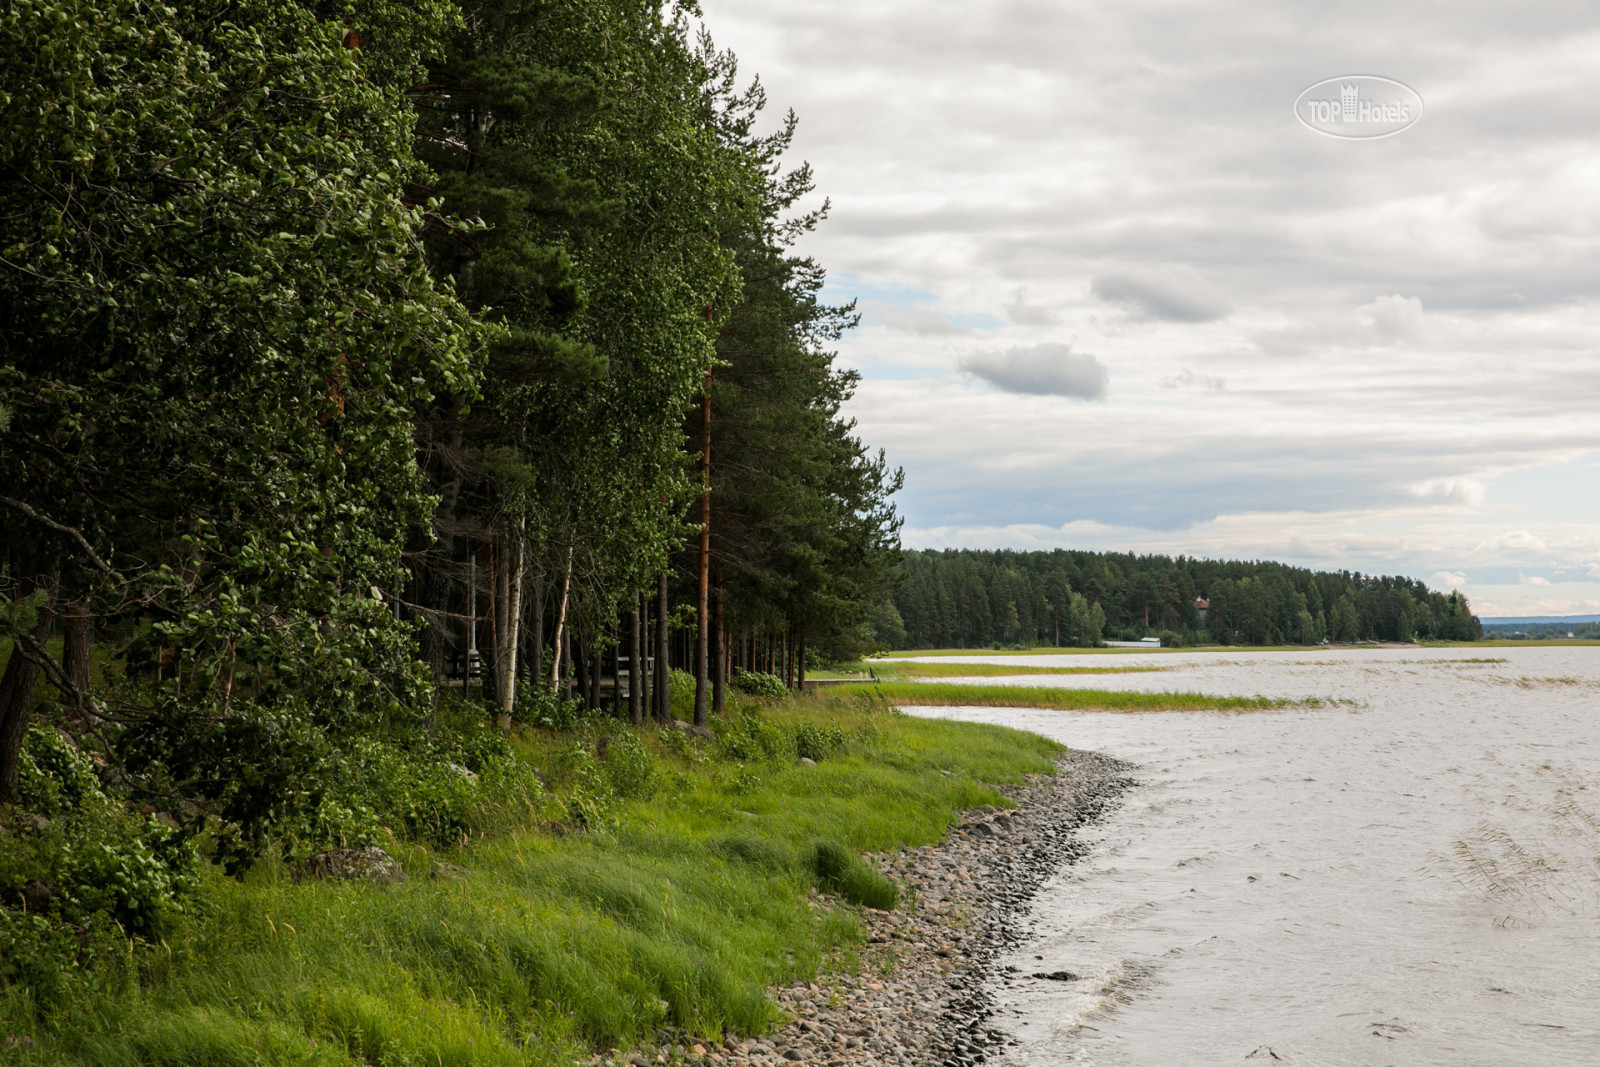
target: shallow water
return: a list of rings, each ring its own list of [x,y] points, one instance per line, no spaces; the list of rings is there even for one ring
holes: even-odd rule
[[[997,964],[1018,969],[1011,979],[993,980],[998,1025],[1015,1036],[1010,1063],[1157,1067],[1248,1062],[1330,1065],[1596,1065],[1600,1057],[1600,648],[1543,648],[1190,653],[1150,657],[1173,670],[1149,675],[986,678],[980,681],[1334,698],[1350,704],[1245,714],[1072,712],[992,708],[924,708],[919,714],[1004,723],[1132,761],[1140,784],[1107,820],[1088,832],[1099,841],[1088,857],[1050,882],[1035,902],[1031,940]],[[1030,658],[1041,666],[1145,662],[1127,655]],[[1061,969],[1081,977],[1067,983],[1025,977]]]

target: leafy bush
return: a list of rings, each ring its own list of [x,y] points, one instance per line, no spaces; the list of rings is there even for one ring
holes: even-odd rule
[[[41,916],[0,909],[0,989],[16,985],[28,991],[38,1005],[47,1009],[66,999],[75,978],[81,978],[87,973],[77,968],[78,946],[73,930]]]
[[[369,739],[353,742],[340,770],[341,789],[325,798],[317,810],[320,821],[302,829],[296,840],[298,853],[332,846],[349,847],[372,843],[381,824],[401,835],[433,844],[458,843],[482,824],[489,806],[530,808],[543,791],[531,767],[518,763],[504,734],[487,726],[482,715],[443,715],[435,736],[419,735],[406,747]]]
[[[616,795],[608,777],[592,755],[588,745],[581,741],[574,741],[557,754],[557,766],[562,778],[570,785],[564,806],[568,820],[578,827],[589,830],[614,829],[618,823],[616,812]]]
[[[844,747],[846,740],[845,732],[835,718],[826,728],[805,722],[797,724],[795,732],[795,745],[797,756],[819,761],[839,751]]]
[[[564,699],[544,685],[535,682],[518,685],[512,716],[514,721],[560,732],[571,732],[589,723],[595,714],[580,698]]]
[[[16,800],[24,810],[51,817],[82,809],[86,803],[104,803],[106,799],[92,762],[54,729],[38,723],[29,725],[21,755]]]
[[[668,690],[671,714],[674,718],[688,720],[693,718],[696,683],[695,676],[683,670],[671,669],[668,676],[669,684]]]
[[[50,911],[69,921],[87,920],[100,913],[115,921],[130,935],[154,941],[166,931],[200,885],[199,859],[186,835],[152,818],[128,814],[101,789],[91,761],[52,728],[34,723],[25,735],[19,783],[23,807],[54,819],[41,832],[15,825],[0,865],[0,890],[17,894],[30,879],[43,882],[54,890]]]
[[[893,909],[898,899],[898,887],[896,883],[864,862],[856,853],[833,841],[819,840],[812,845],[810,865],[820,887],[837,894],[852,902],[887,911]]]
[[[100,821],[81,837],[76,834],[61,847],[59,874],[63,912],[79,917],[101,912],[111,916],[128,934],[154,941],[167,932],[201,882],[199,860],[189,842],[180,833],[154,820],[112,815]]]
[[[715,722],[713,728],[717,734],[719,753],[723,758],[734,761],[770,760],[792,755],[793,742],[784,730],[753,714],[740,713]]]
[[[612,788],[618,796],[633,799],[648,799],[655,795],[659,782],[655,759],[635,731],[624,730],[610,739],[605,766],[606,775]]]
[[[746,694],[765,697],[784,697],[787,693],[787,688],[782,679],[772,674],[757,672],[748,672],[735,667],[731,680],[732,687]]]

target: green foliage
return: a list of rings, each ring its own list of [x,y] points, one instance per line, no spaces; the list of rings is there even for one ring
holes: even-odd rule
[[[632,800],[647,800],[654,796],[660,784],[660,777],[654,756],[646,746],[638,733],[631,731],[623,731],[611,738],[608,746],[605,766],[607,778],[612,789],[619,797]]]
[[[102,790],[89,760],[53,729],[36,723],[30,726],[24,743],[19,801],[24,809],[52,818],[42,831],[23,825],[15,810],[0,830],[12,838],[0,855],[0,896],[18,896],[30,880],[52,887],[51,914],[58,919],[77,923],[114,922],[129,935],[154,941],[171,928],[200,886],[199,861],[189,837],[153,818],[129,814]]]
[[[16,802],[24,810],[50,817],[78,811],[89,805],[105,805],[106,797],[94,770],[93,762],[56,730],[35,722],[28,727],[21,755],[19,781]]]
[[[892,596],[904,629],[902,648],[951,648],[1095,646],[1106,632],[1134,638],[1172,632],[1191,642],[1204,629],[1218,643],[1264,645],[1369,639],[1400,641],[1421,638],[1476,640],[1483,630],[1460,593],[1440,594],[1411,578],[1313,571],[1284,564],[1063,550],[1039,551],[921,550],[904,554],[905,581]],[[1208,601],[1203,620],[1196,599]]]
[[[782,680],[775,675],[762,672],[753,672],[735,668],[732,673],[731,682],[732,687],[743,693],[759,696],[780,698],[786,695],[787,689]]]
[[[694,704],[696,689],[696,681],[695,676],[685,671],[674,668],[669,671],[669,697],[671,713],[674,718],[691,722],[694,717]]]
[[[590,722],[595,713],[579,698],[564,698],[544,684],[534,683],[520,686],[517,690],[513,713],[514,721],[561,732],[570,732]]]
[[[192,845],[182,834],[156,821],[107,815],[74,823],[72,837],[61,844],[57,858],[62,914],[73,917],[109,916],[129,935],[154,941],[170,930],[185,907],[185,902],[200,886],[200,866]]]
[[[81,949],[74,929],[45,916],[0,908],[0,991],[12,989],[29,998],[38,1009],[48,1012],[64,1005],[70,995],[84,984],[87,974],[80,964]],[[13,1047],[3,1051],[12,1055],[22,1051]]]
[[[898,887],[895,882],[867,864],[857,854],[834,841],[818,840],[811,848],[810,865],[820,887],[839,894],[852,902],[886,911],[893,909],[898,899]]]
[[[441,388],[471,394],[485,332],[428,272],[415,237],[430,213],[404,198],[405,184],[428,178],[411,156],[413,118],[391,82],[416,70],[417,48],[453,20],[445,4],[357,3],[348,13],[274,0],[243,0],[224,13],[113,0],[19,0],[0,11],[0,85],[29,87],[0,100],[0,400],[13,414],[0,439],[0,483],[29,510],[0,508],[0,535],[15,575],[61,573],[63,599],[138,606],[151,619],[142,639],[116,651],[116,683],[99,691],[113,722],[135,724],[114,751],[142,787],[202,804],[229,826],[226,845],[241,866],[266,846],[274,822],[313,819],[338,745],[427,702],[410,631],[382,598],[402,584],[402,539],[433,507],[415,463],[414,410]],[[381,22],[383,45],[368,53],[347,46],[348,23]]]
[[[106,921],[84,950],[77,936],[50,918],[18,924],[16,912],[0,912],[0,967],[27,968],[25,984],[0,982],[0,1032],[35,1036],[43,1062],[186,1064],[282,1062],[559,1065],[652,1040],[657,1027],[674,1026],[703,1039],[764,1032],[781,1021],[764,989],[858,967],[862,933],[851,908],[807,897],[820,880],[811,849],[796,842],[832,841],[847,852],[830,883],[847,886],[858,854],[937,841],[962,810],[1001,801],[990,785],[1048,770],[1059,745],[1003,728],[910,718],[856,693],[793,697],[761,713],[780,735],[793,737],[802,723],[839,724],[850,743],[814,769],[769,760],[750,763],[749,786],[736,794],[721,765],[678,759],[655,729],[606,724],[612,745],[631,732],[675,785],[647,799],[618,798],[590,739],[519,729],[511,740],[521,766],[542,769],[555,805],[584,807],[598,800],[603,833],[549,832],[524,818],[441,849],[387,842],[413,878],[389,887],[290,880],[271,858],[238,881],[211,876],[204,915],[180,916],[158,944],[129,943]],[[845,891],[875,907],[889,903],[883,887],[863,883]],[[442,737],[469,730],[447,705],[437,728]],[[465,869],[458,877],[424,878],[436,858]]]
[[[744,762],[793,758],[794,744],[792,737],[776,724],[749,710],[732,714],[714,723],[719,757],[727,761]]]
[[[836,719],[830,721],[828,725],[822,726],[809,722],[799,722],[795,728],[795,745],[797,757],[819,761],[842,750],[846,742],[846,734]]]

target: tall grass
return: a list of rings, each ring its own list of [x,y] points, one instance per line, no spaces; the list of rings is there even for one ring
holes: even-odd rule
[[[567,1066],[597,1050],[648,1044],[659,1026],[679,1027],[706,1038],[763,1032],[780,1019],[765,989],[832,969],[855,970],[863,937],[854,910],[838,902],[817,904],[816,888],[881,907],[895,904],[895,885],[862,863],[859,852],[934,842],[970,807],[1006,803],[993,786],[1050,769],[1058,744],[1001,727],[912,719],[867,692],[741,703],[761,719],[717,720],[718,743],[600,719],[565,735],[522,729],[514,740],[520,758],[539,766],[548,784],[542,820],[510,826],[448,850],[398,840],[388,843],[410,880],[390,887],[294,880],[283,864],[268,859],[238,882],[210,869],[203,904],[160,943],[148,944],[100,929],[104,949],[51,990],[14,981],[18,941],[0,933],[0,1062],[142,1065],[370,1064],[374,1067],[486,1064]],[[652,787],[607,793],[588,832],[571,824],[569,795],[605,779],[616,752],[644,750]],[[802,724],[843,741],[814,766],[796,765],[792,742]],[[738,722],[752,724],[746,734],[783,742],[766,755],[732,758]]]
[[[982,677],[1029,675],[1097,675],[1148,673],[1172,670],[1171,666],[1142,665],[1138,666],[1118,666],[1054,667],[1004,664],[932,663],[897,661],[873,662],[870,667],[876,675],[886,680],[894,680],[915,678]],[[843,671],[858,670],[863,674],[869,665],[863,664],[843,669]]]
[[[932,682],[885,682],[875,687],[885,700],[900,706],[993,706],[1130,712],[1181,710],[1218,710],[1239,711],[1266,710],[1298,705],[1316,706],[1320,701],[1298,701],[1260,696],[1221,696],[1192,692],[1140,692],[1048,687],[1044,686],[972,685]]]

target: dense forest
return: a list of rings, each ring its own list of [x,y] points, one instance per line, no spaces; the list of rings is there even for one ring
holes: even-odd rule
[[[288,825],[308,847],[335,833],[353,758],[372,740],[424,755],[438,738],[440,695],[474,698],[489,722],[552,720],[574,701],[638,720],[668,716],[668,666],[694,674],[697,721],[716,709],[734,665],[797,676],[808,648],[851,647],[887,594],[898,558],[897,474],[839,415],[856,378],[834,366],[828,344],[856,321],[853,308],[821,304],[822,267],[792,249],[826,214],[795,207],[813,187],[808,167],[784,163],[795,116],[758,128],[765,93],[694,25],[694,5],[621,0],[252,1],[166,7],[129,0],[11,0],[0,9],[0,652],[0,804],[19,796],[31,723],[44,724],[91,752],[130,803],[164,812],[188,834],[220,817],[217,855],[241,870]]]
[[[1323,641],[1477,640],[1484,631],[1461,593],[1441,594],[1410,578],[1315,571],[1272,562],[1217,561],[1193,558],[1061,550],[1033,551],[924,550],[904,553],[904,582],[893,595],[893,609],[879,614],[876,632],[885,644],[906,648],[1094,645],[1102,640],[1161,636],[1165,644],[1314,644]]]

